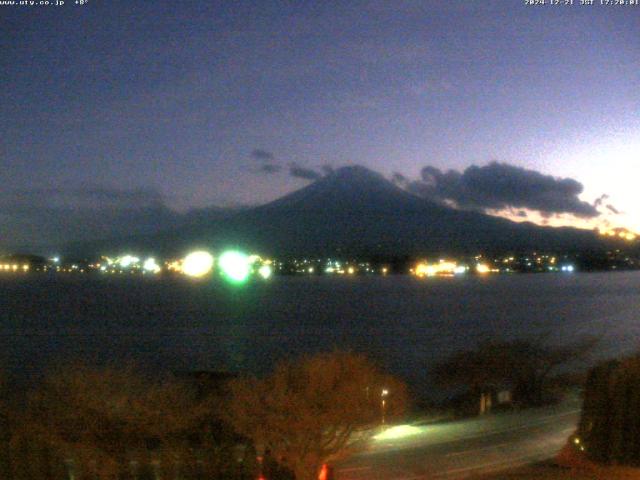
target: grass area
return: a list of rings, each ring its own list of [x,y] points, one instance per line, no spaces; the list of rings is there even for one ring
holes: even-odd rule
[[[620,467],[598,467],[591,470],[574,470],[560,467],[550,464],[544,464],[520,468],[521,469],[476,477],[476,480],[640,480],[640,469],[636,468]]]

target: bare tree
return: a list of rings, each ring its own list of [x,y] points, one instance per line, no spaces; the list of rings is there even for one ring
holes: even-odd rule
[[[41,386],[29,396],[21,431],[17,437],[17,444],[39,444],[47,446],[81,476],[91,475],[103,479],[137,476],[137,470],[144,468],[174,470],[189,461],[188,439],[206,413],[204,404],[197,402],[194,395],[185,385],[172,378],[156,381],[137,374],[131,369],[119,370],[108,368],[97,370],[81,367],[60,369],[47,376]]]
[[[253,440],[259,450],[265,447],[276,460],[294,473],[297,480],[316,479],[323,464],[334,461],[349,453],[385,420],[393,419],[403,412],[406,404],[406,389],[403,383],[380,372],[365,356],[338,351],[331,353],[323,353],[289,362],[279,364],[271,375],[263,379],[249,378],[236,380],[231,386],[231,400],[223,413],[237,431]]]
[[[475,349],[459,352],[434,367],[433,372],[436,381],[440,386],[463,387],[474,393],[482,393],[501,386],[508,386],[513,389],[514,399],[524,404],[535,404],[544,403],[551,375],[561,367],[584,360],[595,346],[598,341],[593,337],[587,337],[571,344],[552,345],[544,338],[531,340],[495,341],[481,343]]]

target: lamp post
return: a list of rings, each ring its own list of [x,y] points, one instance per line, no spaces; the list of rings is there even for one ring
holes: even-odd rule
[[[386,397],[387,397],[389,393],[388,389],[384,388],[383,388],[381,392],[381,411],[382,415],[381,422],[384,426],[386,419]]]

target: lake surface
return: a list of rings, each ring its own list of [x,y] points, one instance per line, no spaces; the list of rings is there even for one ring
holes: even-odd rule
[[[281,358],[338,347],[365,352],[420,391],[428,390],[428,371],[435,362],[460,349],[474,346],[478,341],[495,338],[510,339],[546,334],[557,343],[572,341],[586,334],[603,336],[598,353],[601,357],[628,352],[640,346],[640,272],[621,273],[500,275],[483,277],[420,279],[403,276],[371,277],[280,277],[233,287],[214,281],[196,282],[181,278],[70,276],[32,276],[0,278],[0,355],[9,369],[21,375],[37,374],[50,365],[77,360],[92,364],[133,362],[155,368],[179,370],[195,369],[266,372]]]

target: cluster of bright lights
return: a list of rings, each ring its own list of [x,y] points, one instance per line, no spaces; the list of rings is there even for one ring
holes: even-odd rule
[[[482,274],[487,274],[491,272],[491,268],[486,264],[485,264],[480,263],[476,265],[476,269],[477,273]]]
[[[161,268],[153,257],[151,257],[146,260],[145,261],[143,265],[143,270],[147,272],[154,273],[159,273],[161,270]]]
[[[273,271],[271,266],[266,264],[265,265],[261,265],[258,269],[258,273],[264,280],[269,279],[272,275]]]
[[[243,283],[252,277],[268,281],[276,272],[290,272],[285,263],[235,250],[224,251],[214,260],[213,254],[205,250],[199,250],[190,253],[183,258],[161,262],[152,257],[142,258],[130,253],[111,258],[102,255],[99,261],[85,265],[54,265],[55,270],[61,272],[80,272],[97,270],[107,274],[157,274],[165,272],[199,278],[211,276],[215,263],[218,277],[233,283]],[[517,272],[521,266],[524,271],[573,272],[578,270],[568,257],[561,258],[547,254],[538,254],[534,251],[532,256],[494,258],[490,260],[478,255],[471,259],[454,260],[444,259],[431,263],[422,261],[409,271],[418,277],[452,276],[473,273],[481,275],[504,272]],[[322,273],[354,276],[377,272],[386,275],[391,271],[388,266],[372,267],[368,262],[342,261],[329,259],[324,267],[321,259],[306,259],[293,261],[293,272],[307,274]],[[16,264],[15,260],[10,263],[0,264],[0,271],[30,270],[28,265]],[[50,257],[49,262],[60,262],[60,257]]]
[[[361,262],[353,261],[345,263],[337,260],[328,259],[325,265],[323,266],[319,258],[315,266],[305,267],[304,270],[297,270],[296,273],[305,273],[312,274],[320,272],[324,272],[325,274],[348,275],[365,275],[377,273],[376,269],[368,262]],[[388,273],[388,267],[384,267],[377,272],[384,274]]]
[[[196,278],[201,278],[210,275],[214,268],[214,262],[221,277],[233,283],[244,283],[250,276],[254,274],[266,280],[270,278],[273,274],[273,268],[270,260],[263,260],[259,255],[248,255],[242,252],[234,250],[224,251],[215,261],[212,254],[203,250],[199,250],[190,253],[181,260],[168,263],[166,265],[167,270]]]
[[[21,271],[25,272],[29,270],[29,268],[30,268],[28,264],[21,265],[17,264],[0,264],[0,270],[6,271],[10,271],[14,272]]]
[[[182,273],[182,260],[180,259],[181,260],[176,260],[165,262],[166,269],[170,272],[177,273]]]
[[[325,269],[325,273],[334,274],[338,274],[342,275],[348,272],[348,267],[345,268],[345,265],[338,261],[329,261],[327,266]]]
[[[249,257],[240,251],[225,251],[219,258],[218,263],[221,272],[224,277],[233,282],[244,282],[249,276],[251,272],[251,262]]]
[[[467,272],[468,268],[451,261],[441,260],[438,263],[432,263],[422,262],[417,265],[414,270],[415,275],[419,277],[446,276],[450,276],[463,274]]]
[[[141,257],[131,254],[125,254],[119,257],[113,258],[102,256],[100,262],[88,265],[90,269],[98,269],[104,273],[132,273],[137,272],[159,274],[162,269],[155,259],[156,258],[150,257],[142,261]]]
[[[124,255],[124,256],[120,258],[118,262],[121,268],[128,268],[134,266],[138,266],[136,265],[140,262],[140,258],[132,255]]]
[[[212,271],[214,263],[214,258],[209,252],[203,251],[194,251],[185,257],[182,263],[182,272],[188,276],[198,278],[202,277],[208,274]]]

